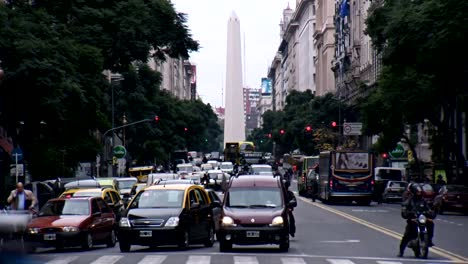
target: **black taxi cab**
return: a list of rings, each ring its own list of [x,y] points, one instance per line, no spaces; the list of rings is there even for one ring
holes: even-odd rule
[[[215,238],[215,227],[213,219],[213,207],[221,205],[218,203],[212,203],[206,191],[200,186],[188,184],[177,184],[165,185],[161,184],[148,187],[138,192],[130,202],[123,217],[120,219],[118,228],[119,244],[121,252],[129,252],[132,245],[140,245],[145,246],[176,245],[183,249],[187,248],[191,244],[203,244],[207,247],[212,247]]]

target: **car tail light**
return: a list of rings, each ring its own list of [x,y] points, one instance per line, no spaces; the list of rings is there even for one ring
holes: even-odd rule
[[[371,185],[373,186],[375,184],[374,180],[371,180]]]
[[[329,187],[332,188],[333,188],[333,181],[331,178],[329,182]]]
[[[70,194],[68,194],[64,197],[67,198],[71,198],[73,196]]]

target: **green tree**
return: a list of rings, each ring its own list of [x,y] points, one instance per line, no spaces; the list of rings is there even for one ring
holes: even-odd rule
[[[435,161],[441,161],[449,165],[450,154],[455,154],[459,160],[465,161],[460,149],[455,143],[453,131],[454,114],[466,97],[466,76],[468,68],[465,62],[468,58],[465,48],[468,43],[464,32],[468,32],[468,20],[466,16],[468,9],[468,2],[452,0],[442,1],[432,0],[403,1],[405,0],[387,1],[380,0],[372,4],[371,13],[367,20],[367,31],[377,49],[382,54],[383,68],[378,81],[377,89],[363,106],[364,128],[369,135],[380,134],[378,148],[383,151],[392,149],[402,137],[413,151],[418,164],[417,153],[414,147],[414,143],[405,133],[405,125],[413,126],[428,120],[435,128],[433,136],[433,150]],[[452,56],[450,51],[456,51]]]

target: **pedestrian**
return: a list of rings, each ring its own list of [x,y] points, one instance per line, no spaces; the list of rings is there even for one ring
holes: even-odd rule
[[[19,182],[18,182],[16,186],[16,189],[12,191],[7,199],[7,201],[10,205],[11,210],[34,210],[34,209],[37,205],[37,199],[34,194],[30,191],[24,189],[23,183]]]
[[[295,237],[296,228],[294,214],[293,216],[294,207],[298,206],[297,205],[297,201],[295,196],[293,192],[289,190],[290,184],[289,182],[285,182],[285,186],[287,193],[287,197],[288,205],[291,204],[292,204],[292,206],[288,208],[289,222],[290,231],[290,235],[293,237]]]
[[[315,177],[312,181],[312,201],[315,202],[318,196],[319,192],[319,187],[318,182],[316,178]]]
[[[441,186],[447,185],[446,184],[445,180],[444,180],[442,175],[440,174],[437,176],[437,180],[436,184],[440,185]]]

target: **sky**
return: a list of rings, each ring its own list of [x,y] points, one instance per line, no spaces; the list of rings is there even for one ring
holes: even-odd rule
[[[176,10],[188,14],[188,26],[194,39],[199,41],[201,48],[196,52],[190,54],[190,61],[197,65],[197,87],[198,93],[203,101],[217,107],[223,106],[224,102],[222,90],[225,86],[227,27],[228,20],[233,10],[240,19],[241,43],[243,52],[242,59],[245,66],[244,86],[255,88],[260,88],[261,78],[265,77],[280,43],[280,30],[279,25],[283,11],[289,4],[294,9],[297,0],[172,0]],[[245,52],[244,49],[244,35],[245,37]]]

